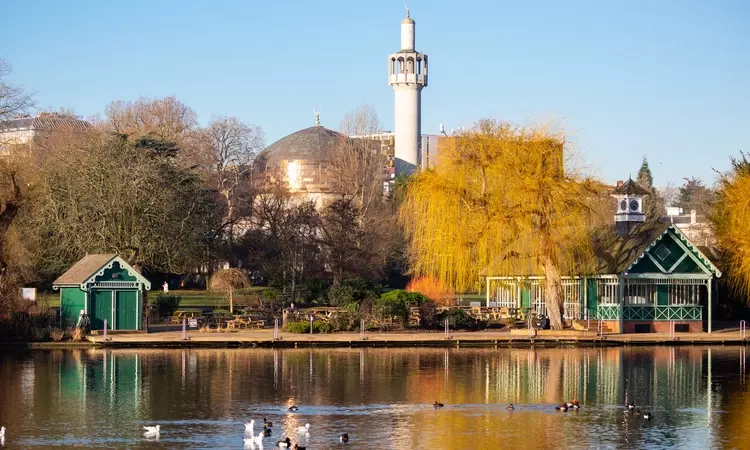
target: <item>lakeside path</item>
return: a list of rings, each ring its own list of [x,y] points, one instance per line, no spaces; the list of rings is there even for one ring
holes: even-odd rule
[[[102,335],[90,335],[87,340],[98,346],[120,347],[257,347],[278,348],[311,347],[424,347],[531,346],[606,346],[629,345],[746,345],[749,341],[743,338],[739,332],[695,333],[676,333],[673,338],[667,333],[629,334],[607,334],[600,336],[593,332],[566,331],[558,332],[546,331],[542,334],[531,338],[527,332],[522,333],[503,331],[455,332],[447,339],[443,332],[368,332],[364,341],[358,333],[300,334],[280,332],[280,340],[273,340],[273,329],[203,333],[196,331],[187,331],[187,340],[183,340],[182,331],[168,331],[164,332],[109,334],[107,342]]]

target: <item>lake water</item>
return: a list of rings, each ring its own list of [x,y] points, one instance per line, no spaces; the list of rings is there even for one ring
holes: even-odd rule
[[[13,351],[0,348],[0,424],[7,427],[4,448],[88,447],[93,448],[243,448],[243,423],[255,418],[258,432],[264,417],[273,422],[272,436],[264,439],[263,448],[273,449],[276,441],[287,435],[309,449],[368,448],[492,449],[497,448],[750,448],[750,397],[745,370],[746,358],[744,347],[648,347],[644,348],[536,349],[343,349],[113,350],[91,349]],[[624,412],[624,403],[632,401],[655,416],[651,422]],[[583,404],[579,411],[556,412],[553,405],[576,398]],[[144,439],[142,425],[161,424],[159,440]],[[296,434],[295,429],[309,422],[311,426],[309,438]],[[351,435],[348,445],[337,442],[342,431]],[[288,413],[288,404],[299,405],[298,413]],[[432,405],[437,399],[446,406],[436,411]],[[505,411],[508,402],[517,406],[513,412]]]

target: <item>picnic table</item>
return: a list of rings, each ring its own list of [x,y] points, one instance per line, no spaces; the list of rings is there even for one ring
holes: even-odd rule
[[[255,319],[251,316],[247,315],[233,315],[234,318],[226,321],[227,329],[256,328],[263,328],[265,325],[265,320]]]

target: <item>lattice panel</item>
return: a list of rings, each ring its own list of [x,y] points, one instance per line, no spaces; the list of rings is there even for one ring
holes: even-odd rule
[[[627,307],[627,305],[624,309],[624,320],[640,321],[643,320],[654,320],[655,316],[655,311],[653,307]]]
[[[598,308],[598,319],[607,320],[619,320],[619,306],[610,306],[600,305]]]

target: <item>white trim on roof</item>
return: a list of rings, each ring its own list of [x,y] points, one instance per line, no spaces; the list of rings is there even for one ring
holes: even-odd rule
[[[645,256],[647,256],[648,252],[671,230],[675,233],[678,239],[674,241],[699,265],[704,272],[709,273],[709,271],[715,273],[717,277],[721,277],[722,273],[702,252],[695,247],[685,234],[680,231],[675,225],[670,224],[662,233],[658,235],[640,255],[632,261],[625,271],[626,276],[634,266]],[[699,255],[696,258],[695,254]]]
[[[96,277],[103,275],[105,270],[112,268],[115,262],[119,263],[120,267],[124,268],[128,273],[130,275],[136,278],[139,282],[143,284],[146,290],[150,290],[151,286],[150,281],[145,278],[119,256],[115,256],[96,271],[86,280],[79,285],[82,290],[86,290],[88,284],[94,284]]]

